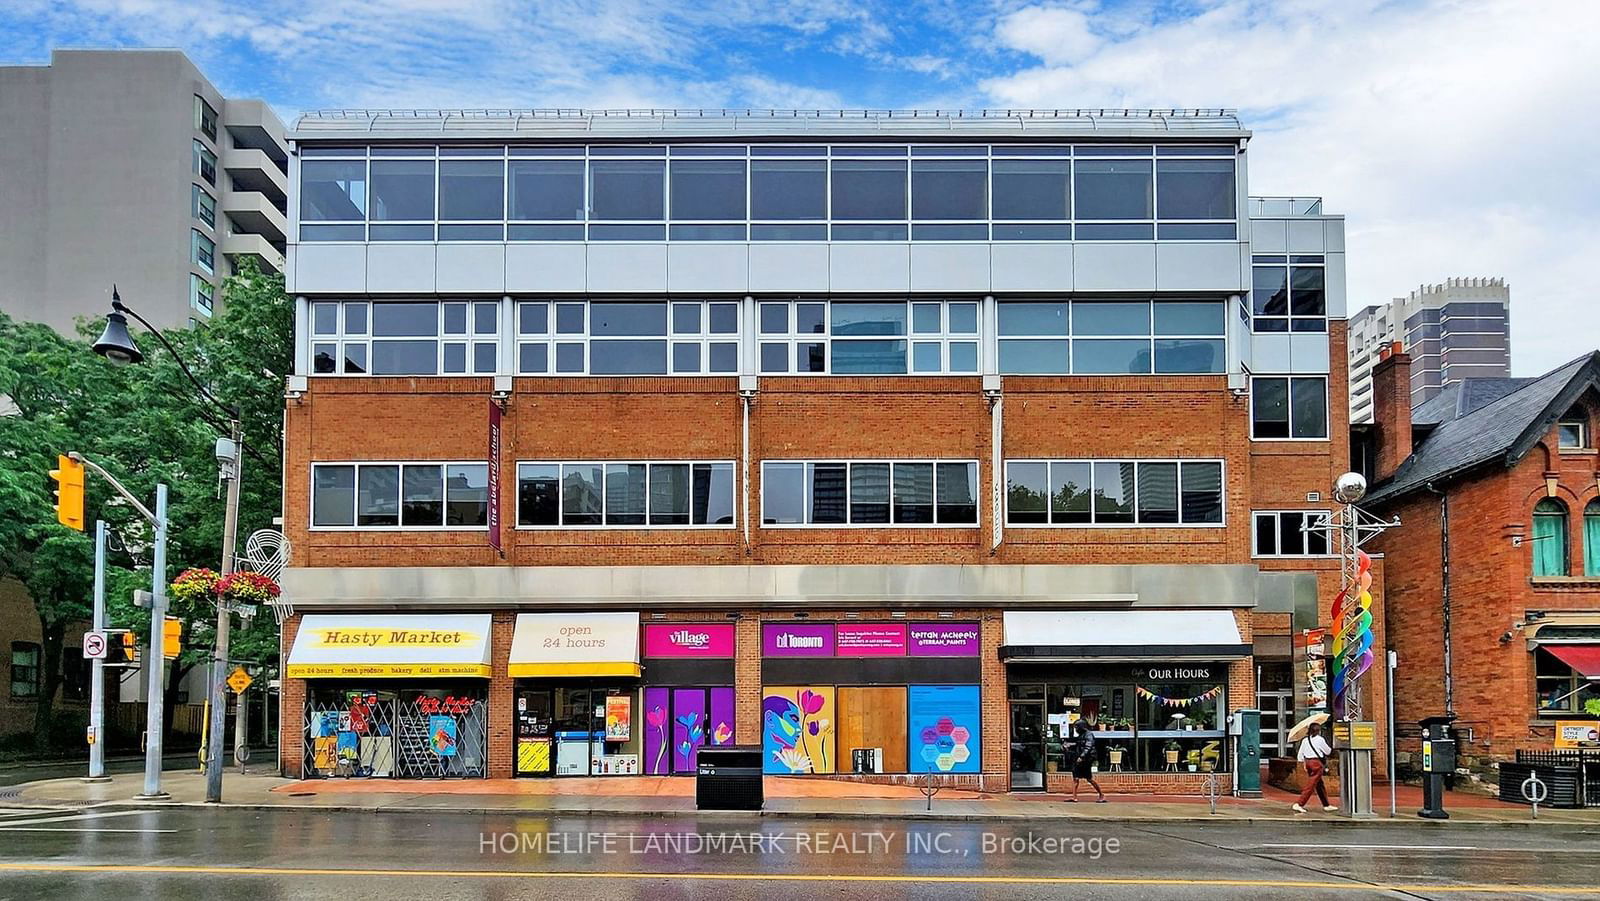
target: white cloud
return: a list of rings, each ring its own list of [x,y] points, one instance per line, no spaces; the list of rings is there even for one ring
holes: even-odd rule
[[[1082,9],[1063,7],[1035,7],[1018,10],[1001,18],[996,27],[997,37],[1005,46],[1031,54],[1050,64],[1071,64],[1087,57],[1101,45],[1101,38],[1092,31],[1090,16]]]
[[[1019,106],[1239,107],[1257,134],[1251,146],[1250,188],[1257,194],[1320,194],[1329,210],[1347,214],[1349,298],[1351,310],[1451,276],[1502,275],[1513,287],[1513,362],[1518,375],[1541,372],[1600,344],[1600,305],[1594,303],[1590,260],[1600,239],[1593,211],[1600,202],[1600,134],[1587,119],[1600,85],[1594,36],[1600,29],[1600,4],[1589,0],[1426,0],[1398,3],[1375,0],[1214,1],[1185,17],[1148,17],[1134,30],[1105,29],[1105,37],[1088,55],[1072,57],[1038,48],[1043,25],[1019,37],[1005,26],[1031,12],[1024,9],[1002,19],[995,36],[1005,45],[1039,58],[1040,64],[982,81],[981,88],[995,104]],[[1033,15],[1058,17],[1061,11],[1038,8]]]

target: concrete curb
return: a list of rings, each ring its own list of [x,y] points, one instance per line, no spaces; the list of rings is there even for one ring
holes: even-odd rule
[[[86,808],[177,809],[222,809],[268,811],[317,811],[415,815],[472,815],[596,817],[658,819],[707,817],[752,819],[781,818],[797,819],[900,820],[963,822],[1027,822],[1042,825],[1060,823],[1095,823],[1143,825],[1243,824],[1347,829],[1364,827],[1415,824],[1433,828],[1468,827],[1539,827],[1600,828],[1600,821],[1470,819],[1457,815],[1448,820],[1432,820],[1406,816],[1357,821],[1328,816],[1264,817],[1211,816],[1067,815],[1042,816],[1008,812],[974,813],[915,810],[889,813],[857,810],[786,810],[764,809],[759,811],[651,809],[642,810],[566,808],[486,807],[473,809],[349,803],[319,805],[224,802],[217,804],[195,801],[129,801],[63,802],[59,805],[0,805],[0,809],[58,810],[63,806]]]

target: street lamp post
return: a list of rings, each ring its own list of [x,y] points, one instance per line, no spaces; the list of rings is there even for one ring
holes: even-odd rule
[[[218,440],[215,453],[223,477],[228,483],[222,541],[221,575],[228,576],[234,571],[242,457],[242,430],[238,411],[219,401],[193,374],[163,333],[122,302],[114,285],[111,311],[104,331],[92,349],[116,365],[138,363],[144,359],[127,329],[126,315],[131,315],[164,345],[203,399],[226,414],[229,418],[228,437]],[[225,685],[230,627],[229,607],[218,600],[216,635],[212,657],[209,688],[210,712],[206,750],[206,802],[215,803],[222,801],[223,739],[226,712]],[[165,608],[165,586],[157,585],[157,599]],[[164,517],[165,491],[164,485],[158,500]],[[164,581],[164,544],[158,554]]]

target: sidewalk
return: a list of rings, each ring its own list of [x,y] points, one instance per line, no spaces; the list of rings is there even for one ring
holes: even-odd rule
[[[241,775],[230,770],[224,779],[226,805],[265,809],[345,809],[378,812],[540,813],[630,816],[696,816],[693,778],[648,777],[536,780],[290,780],[271,775]],[[1262,800],[1219,798],[1214,815],[1205,798],[1143,795],[1110,796],[1108,804],[1094,804],[1089,790],[1078,803],[1067,803],[1064,795],[990,794],[944,789],[933,798],[931,813],[926,798],[914,787],[775,777],[765,779],[766,803],[761,813],[705,812],[706,816],[776,816],[898,819],[1019,820],[1029,821],[1086,819],[1131,822],[1290,822],[1356,825],[1332,813],[1294,814],[1291,795],[1270,787]],[[141,775],[117,775],[109,783],[87,784],[75,778],[29,782],[0,797],[0,806],[42,807],[203,805],[204,779],[198,772],[168,772],[162,785],[173,797],[167,802],[137,802],[132,797],[143,789]],[[1452,817],[1446,824],[1532,824],[1529,808],[1478,796],[1450,793],[1445,804]],[[1387,786],[1375,792],[1380,819],[1360,823],[1434,822],[1416,818],[1421,791],[1415,786],[1399,786],[1398,818],[1389,820]],[[1541,810],[1537,824],[1600,824],[1600,810]]]

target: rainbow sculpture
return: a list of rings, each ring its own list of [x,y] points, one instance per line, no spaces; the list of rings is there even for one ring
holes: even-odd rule
[[[1332,646],[1332,690],[1334,709],[1338,718],[1360,717],[1359,680],[1370,668],[1373,662],[1372,646],[1373,642],[1370,587],[1373,581],[1370,556],[1363,551],[1356,550],[1356,579],[1352,584],[1344,586],[1335,599],[1331,615],[1336,630]]]

